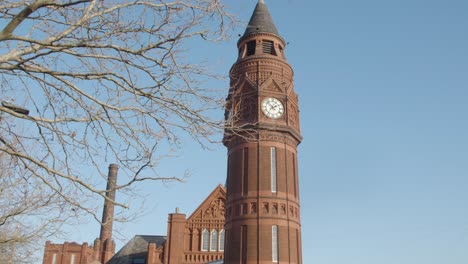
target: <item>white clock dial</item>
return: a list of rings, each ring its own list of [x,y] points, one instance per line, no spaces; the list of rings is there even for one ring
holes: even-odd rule
[[[262,112],[268,117],[273,119],[277,119],[281,117],[283,115],[284,111],[284,107],[280,100],[277,99],[272,97],[268,97],[264,99],[263,100],[261,106]]]

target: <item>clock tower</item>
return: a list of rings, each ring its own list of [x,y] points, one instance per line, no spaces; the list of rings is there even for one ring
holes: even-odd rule
[[[279,263],[302,264],[300,212],[297,155],[297,146],[302,140],[299,123],[298,97],[293,88],[293,70],[286,60],[284,52],[286,44],[278,32],[263,0],[260,0],[257,4],[245,32],[238,42],[238,58],[232,67],[230,73],[230,89],[226,101],[226,127],[223,141],[228,150],[226,217],[225,264],[250,264]]]

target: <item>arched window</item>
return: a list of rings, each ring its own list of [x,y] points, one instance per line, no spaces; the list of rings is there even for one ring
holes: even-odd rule
[[[206,229],[205,228],[202,232],[202,239],[201,243],[202,247],[201,250],[204,251],[208,251],[209,247],[209,243],[210,235],[208,230]]]
[[[217,230],[213,229],[211,232],[211,242],[210,251],[217,251],[218,243],[218,234]]]
[[[225,231],[226,230],[222,229],[219,234],[219,251],[224,251],[225,235]]]

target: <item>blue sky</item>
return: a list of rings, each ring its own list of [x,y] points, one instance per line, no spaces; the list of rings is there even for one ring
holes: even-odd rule
[[[395,0],[389,1],[352,0],[302,1],[297,0],[265,1],[279,31],[289,44],[286,48],[286,55],[295,72],[295,88],[300,97],[301,127],[304,139],[299,148],[299,165],[302,214],[303,258],[305,264],[415,264],[468,264],[468,20],[468,0]],[[188,168],[192,173],[185,183],[152,183],[140,188],[141,194],[147,196],[146,206],[150,210],[136,221],[119,227],[120,234],[128,239],[137,234],[166,234],[167,215],[177,207],[189,215],[218,184],[224,184],[226,168],[226,149],[220,145],[209,151],[188,143],[180,155],[161,164],[160,170],[177,174]],[[208,45],[197,52],[213,63],[219,73],[226,74],[236,58],[236,36],[225,43]],[[73,240],[80,242],[91,241],[98,235],[98,227],[93,222],[73,229]],[[249,19],[256,1],[225,1],[244,23]],[[228,80],[210,84],[228,88]],[[235,33],[243,34],[244,26],[239,26]],[[118,249],[123,241],[117,241]]]

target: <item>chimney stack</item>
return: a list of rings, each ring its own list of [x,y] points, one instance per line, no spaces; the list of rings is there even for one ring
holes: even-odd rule
[[[118,165],[114,164],[110,164],[109,168],[107,185],[106,192],[106,198],[104,202],[101,230],[100,231],[100,239],[101,245],[100,249],[101,253],[101,263],[105,263],[114,255],[115,251],[115,244],[112,238],[112,233],[114,217],[114,206],[116,190],[115,190],[117,179]]]

